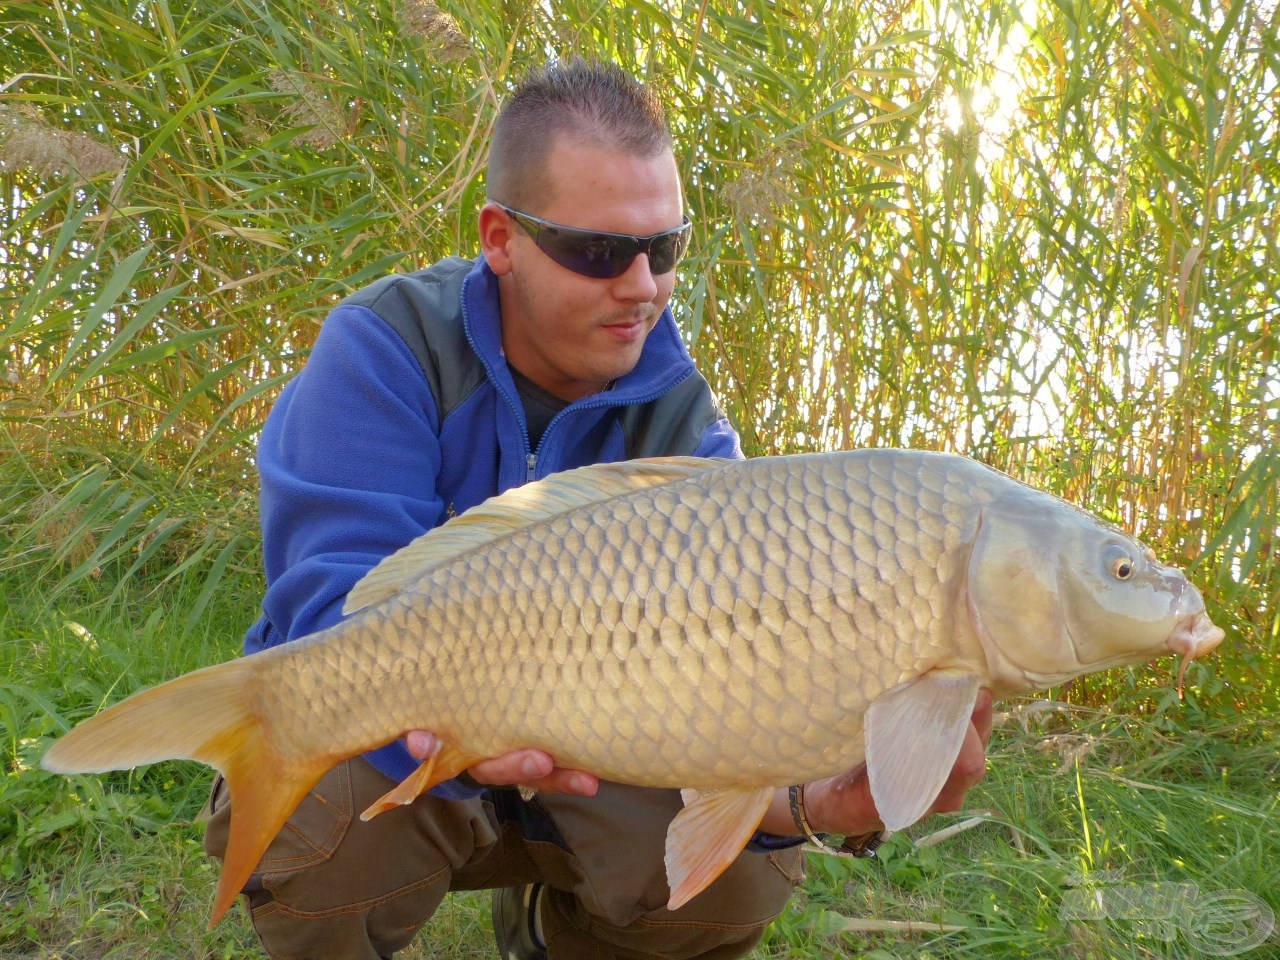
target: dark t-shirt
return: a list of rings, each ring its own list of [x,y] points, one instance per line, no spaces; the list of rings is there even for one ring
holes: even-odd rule
[[[557,413],[569,406],[569,402],[546,391],[508,364],[508,366],[524,409],[527,423],[531,450],[536,450],[539,442],[546,428]]]

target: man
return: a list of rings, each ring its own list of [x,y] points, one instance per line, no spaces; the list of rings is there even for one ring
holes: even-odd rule
[[[267,588],[263,617],[245,638],[249,654],[335,623],[345,594],[376,562],[423,532],[499,491],[568,467],[638,456],[678,454],[741,457],[738,439],[691,362],[667,306],[690,231],[666,120],[654,96],[616,67],[574,62],[552,66],[528,78],[503,109],[493,134],[488,175],[489,201],[478,214],[482,256],[474,262],[452,259],[407,276],[388,278],[352,296],[330,314],[303,372],[286,388],[264,428],[259,459]],[[737,957],[749,951],[801,878],[800,834],[815,829],[855,835],[880,824],[861,770],[805,786],[802,809],[781,789],[750,846],[716,882],[676,913],[667,912],[662,837],[681,803],[677,792],[601,783],[590,772],[560,769],[546,753],[526,749],[485,761],[409,805],[362,824],[356,815],[433,750],[432,734],[413,730],[403,740],[341,765],[324,778],[272,843],[245,891],[258,935],[272,957],[375,959],[405,947],[450,889],[496,888],[494,915],[500,950],[507,957]],[[982,772],[991,711],[985,700],[937,809],[953,809]],[[225,848],[229,798],[215,785],[206,847],[216,856]],[[527,803],[514,784],[538,789]]]

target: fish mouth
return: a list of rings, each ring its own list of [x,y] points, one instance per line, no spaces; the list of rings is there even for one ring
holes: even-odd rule
[[[1190,662],[1210,652],[1220,644],[1225,636],[1225,631],[1210,620],[1206,612],[1201,611],[1184,616],[1177,621],[1166,642],[1169,649],[1182,656],[1177,677],[1177,684],[1180,696],[1182,691],[1185,672]]]

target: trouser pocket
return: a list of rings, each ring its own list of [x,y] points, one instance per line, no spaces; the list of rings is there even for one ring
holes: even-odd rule
[[[362,823],[357,814],[392,787],[392,782],[361,758],[335,766],[306,797],[270,845],[246,888],[253,925],[265,949],[275,959],[372,960],[404,948],[450,887],[451,872],[493,846],[496,833],[481,801],[446,801],[428,795]],[[220,859],[226,848],[231,806],[223,784],[215,784],[211,797],[205,849]]]
[[[267,849],[255,870],[255,878],[268,874],[285,873],[307,868],[330,858],[347,833],[354,813],[349,763],[342,763],[329,772],[301,802]],[[207,808],[207,823],[204,843],[207,854],[220,860],[224,858],[230,829],[231,799],[224,779],[220,774],[213,783]]]

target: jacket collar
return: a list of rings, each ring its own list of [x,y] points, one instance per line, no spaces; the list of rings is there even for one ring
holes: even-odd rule
[[[582,403],[602,397],[617,405],[645,402],[666,391],[689,375],[694,365],[674,320],[671,308],[667,307],[646,340],[636,367],[618,380],[607,394],[596,394],[578,401]],[[497,277],[480,255],[464,280],[462,292],[462,316],[467,338],[495,382],[513,397],[516,393],[505,360],[501,343],[501,324]]]

